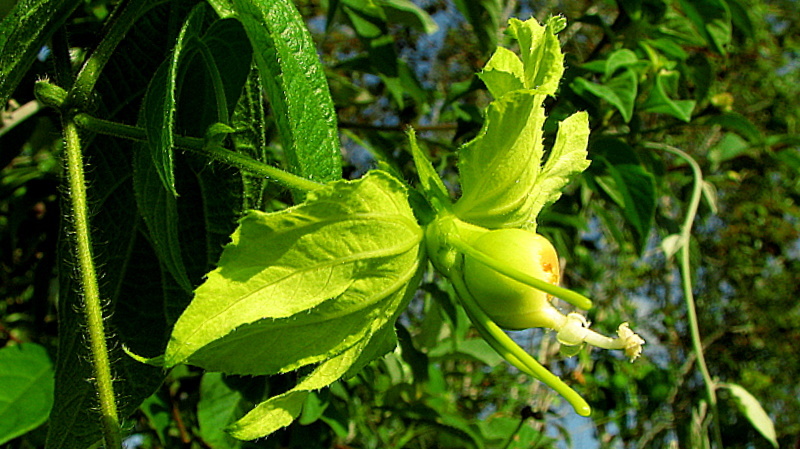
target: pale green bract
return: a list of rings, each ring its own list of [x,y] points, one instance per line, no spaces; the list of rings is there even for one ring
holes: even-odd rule
[[[422,232],[407,202],[405,188],[387,173],[375,171],[356,181],[337,181],[310,193],[307,202],[276,213],[251,212],[243,218],[230,243],[224,250],[217,269],[208,274],[207,280],[197,289],[195,297],[176,324],[165,354],[165,366],[187,363],[210,370],[238,374],[270,374],[289,371],[338,356],[352,347],[370,339],[385,327],[391,327],[408,299],[409,285],[418,273],[423,252],[421,246]]]
[[[546,164],[542,165],[544,152],[542,128],[545,120],[543,104],[546,97],[554,95],[563,72],[563,56],[555,33],[564,27],[563,19],[555,17],[544,27],[535,20],[522,21],[510,19],[509,34],[520,42],[521,58],[508,49],[498,48],[480,76],[495,99],[489,106],[485,123],[479,135],[460,150],[459,167],[463,195],[454,207],[455,214],[464,221],[488,228],[522,228],[535,231],[537,216],[543,207],[559,198],[563,188],[573,176],[585,170],[589,164],[586,150],[589,136],[588,115],[584,112],[575,113],[560,123],[555,145]]]

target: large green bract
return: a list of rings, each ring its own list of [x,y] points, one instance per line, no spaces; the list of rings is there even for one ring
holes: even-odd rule
[[[542,129],[545,119],[543,104],[546,96],[554,96],[563,71],[563,57],[555,33],[563,27],[563,23],[554,17],[545,27],[534,20],[522,21],[511,19],[509,30],[520,42],[522,58],[507,49],[499,48],[480,75],[495,99],[489,107],[485,123],[478,137],[464,146],[460,152],[459,167],[463,195],[455,205],[454,211],[462,220],[488,228],[519,227],[536,231],[536,216],[544,206],[557,200],[569,179],[587,168],[589,164],[586,155],[589,131],[587,114],[581,111],[560,122],[555,144],[546,163],[542,165],[544,152]]]

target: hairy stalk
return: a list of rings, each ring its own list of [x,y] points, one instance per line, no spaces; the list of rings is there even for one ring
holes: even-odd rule
[[[683,293],[686,306],[693,349],[697,358],[697,363],[703,378],[713,418],[713,428],[715,444],[719,449],[723,449],[716,393],[717,384],[711,377],[704,355],[698,321],[691,277],[690,246],[691,233],[694,220],[696,216],[702,194],[702,170],[694,159],[682,150],[665,144],[651,143],[645,143],[646,147],[667,152],[677,156],[687,162],[693,171],[693,187],[689,205],[680,236],[680,268]]]
[[[252,174],[263,176],[276,182],[282,186],[300,191],[307,192],[318,189],[322,184],[309,180],[235,152],[216,145],[209,146],[204,139],[184,136],[175,136],[175,146],[203,155]],[[137,127],[96,118],[86,113],[80,113],[75,116],[75,122],[82,128],[98,133],[138,141],[147,141],[146,133],[144,129]]]
[[[79,275],[79,284],[83,299],[83,308],[87,328],[96,389],[98,393],[102,426],[106,449],[121,448],[121,439],[120,428],[106,339],[100,295],[96,270],[94,264],[89,226],[88,204],[82,152],[77,126],[70,118],[65,118],[64,127],[68,193],[74,230],[74,249]]]

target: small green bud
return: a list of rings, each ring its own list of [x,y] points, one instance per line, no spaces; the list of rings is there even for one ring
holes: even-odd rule
[[[68,96],[67,91],[47,81],[39,81],[35,83],[34,90],[35,96],[40,103],[45,106],[57,109],[62,109]]]

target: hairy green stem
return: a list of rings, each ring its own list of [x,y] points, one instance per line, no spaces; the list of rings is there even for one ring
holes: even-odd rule
[[[204,139],[184,136],[175,136],[175,146],[204,155],[210,158],[253,174],[263,176],[276,182],[285,187],[305,192],[316,190],[324,184],[309,180],[235,152],[216,145],[208,145]],[[76,115],[74,119],[77,125],[85,129],[98,133],[138,141],[147,141],[147,136],[145,130],[141,128],[96,118],[86,113],[81,113]]]
[[[70,118],[65,118],[64,123],[65,146],[68,192],[71,209],[71,218],[74,229],[74,252],[77,264],[84,311],[94,374],[94,380],[99,400],[102,429],[107,449],[121,448],[121,439],[120,428],[107,345],[99,287],[94,263],[89,225],[88,203],[82,151],[77,126]]]
[[[696,354],[698,367],[704,380],[706,391],[713,416],[714,440],[719,449],[723,449],[719,419],[716,391],[717,385],[711,376],[704,355],[698,321],[691,277],[690,245],[692,228],[696,217],[702,193],[703,178],[701,169],[697,163],[690,155],[679,149],[666,144],[646,143],[646,147],[667,152],[677,156],[688,163],[693,173],[693,186],[688,209],[680,234],[680,266],[683,294],[686,305],[693,350]]]

